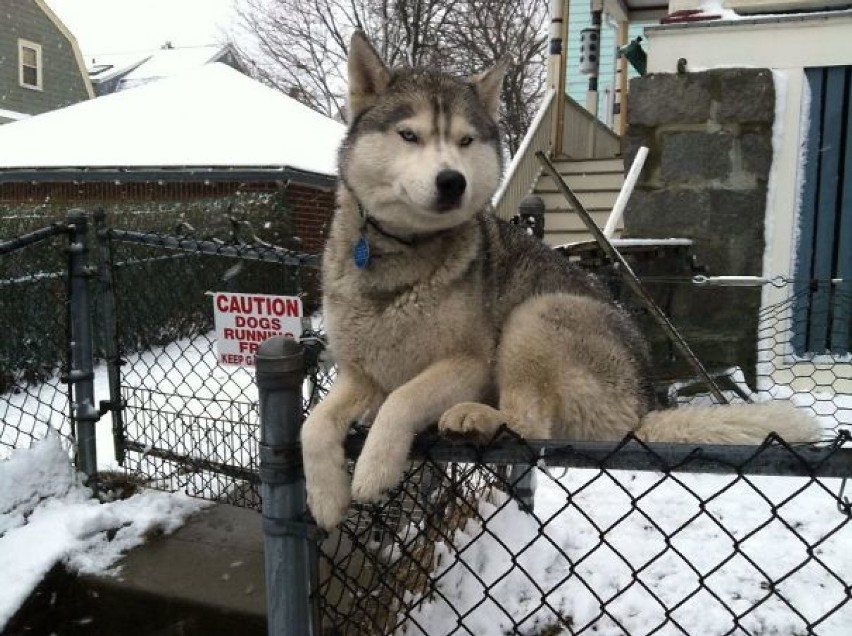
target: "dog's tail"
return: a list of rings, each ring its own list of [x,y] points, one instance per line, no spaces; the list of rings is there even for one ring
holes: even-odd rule
[[[687,407],[649,412],[641,421],[636,433],[639,438],[651,442],[662,442],[704,444],[732,444],[753,445],[762,443],[767,435],[774,432],[787,442],[793,443],[814,442],[820,440],[821,428],[815,419],[787,402],[774,401],[766,403],[711,406]]]

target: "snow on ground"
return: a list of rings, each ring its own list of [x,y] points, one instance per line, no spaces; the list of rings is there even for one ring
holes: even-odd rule
[[[13,393],[0,396],[0,413],[2,420],[0,427],[0,462],[8,458],[14,448],[27,448],[33,439],[44,439],[50,431],[59,432],[66,437],[70,435],[70,427],[64,414],[68,411],[68,387],[60,381],[58,372],[44,383],[26,386],[23,390]],[[116,462],[112,437],[109,428],[109,416],[96,423],[98,470],[113,470],[119,468]],[[107,371],[105,365],[98,365],[95,370],[95,392],[96,400],[106,400],[109,396]],[[67,453],[70,452],[70,440],[62,439]]]
[[[487,523],[473,521],[454,535],[452,547],[439,543],[435,560],[439,594],[415,610],[405,633],[435,636],[457,632],[460,613],[468,633],[486,636],[510,633],[539,634],[548,626],[559,625],[558,615],[577,631],[590,624],[592,634],[767,634],[789,635],[806,633],[804,618],[814,622],[847,598],[843,582],[852,581],[852,527],[834,505],[839,479],[812,484],[786,504],[785,499],[808,482],[798,478],[752,477],[732,485],[733,477],[709,475],[682,475],[663,481],[656,473],[616,471],[601,479],[599,471],[571,470],[556,480],[539,471],[535,518],[522,513],[515,503],[481,502],[480,513]],[[811,632],[825,636],[845,636],[852,621],[852,607],[846,605]],[[689,489],[708,501],[704,515]],[[764,571],[786,602],[770,592]],[[731,613],[745,614],[736,630]],[[654,596],[671,609],[672,623],[666,624],[666,609]],[[771,506],[778,505],[778,518],[772,521]],[[808,545],[814,546],[814,559],[808,559]],[[633,507],[629,495],[640,498]],[[599,529],[605,529],[605,544]]]
[[[253,369],[217,366],[212,332],[193,339],[183,339],[149,351],[127,355],[122,370],[122,387],[133,386],[130,397],[131,407],[147,413],[164,412],[208,417],[212,419],[228,417],[235,408],[256,403],[257,395]],[[12,446],[20,447],[29,445],[18,431],[30,433],[37,438],[44,438],[49,429],[59,430],[65,435],[71,434],[63,414],[67,411],[67,385],[61,383],[58,373],[42,384],[30,385],[18,392],[0,396],[0,412],[3,424],[0,428],[0,460],[7,457]],[[101,471],[119,469],[115,456],[110,417],[105,415],[96,425],[98,466]],[[99,364],[95,366],[94,389],[96,402],[109,399],[109,383],[106,365]],[[230,440],[231,447],[240,448],[240,440]],[[198,450],[210,452],[208,447]]]
[[[67,452],[55,434],[27,449],[16,449],[6,461],[0,462],[0,630],[16,611],[55,563],[62,561],[73,571],[84,573],[107,572],[124,552],[144,542],[146,537],[157,531],[171,533],[183,524],[188,515],[200,509],[206,502],[179,494],[145,491],[127,499],[104,503],[92,498],[90,490],[82,485],[80,477],[71,466]]]

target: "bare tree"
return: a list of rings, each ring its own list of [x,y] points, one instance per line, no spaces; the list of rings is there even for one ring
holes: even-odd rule
[[[458,4],[453,27],[446,33],[445,50],[452,61],[451,66],[455,71],[465,74],[473,74],[487,67],[502,56],[509,55],[513,62],[508,68],[502,91],[502,125],[507,145],[511,155],[518,149],[546,87],[546,50],[548,5],[544,0],[473,0]]]
[[[390,66],[426,65],[462,74],[472,74],[483,70],[507,55],[514,59],[503,88],[504,107],[503,126],[508,147],[513,154],[522,138],[544,89],[547,1],[538,0],[237,0],[239,28],[232,38],[256,77],[321,112],[342,120],[345,112],[345,65],[349,37],[354,29],[363,30]]]

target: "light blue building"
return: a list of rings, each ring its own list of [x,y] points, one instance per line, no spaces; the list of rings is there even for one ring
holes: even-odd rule
[[[585,105],[589,83],[589,76],[581,73],[579,69],[580,51],[580,32],[591,25],[591,0],[569,0],[568,29],[566,64],[566,93],[581,105]],[[614,95],[617,61],[617,25],[605,12],[601,27],[601,45],[598,86],[598,118],[611,127],[613,120],[611,110],[614,103]],[[645,24],[632,23],[629,27],[629,41],[644,33]],[[628,78],[637,76],[636,70],[629,66]]]

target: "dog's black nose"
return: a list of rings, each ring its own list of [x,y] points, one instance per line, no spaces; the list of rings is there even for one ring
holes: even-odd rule
[[[457,203],[464,192],[466,187],[466,178],[459,172],[454,170],[446,169],[439,172],[436,177],[436,185],[438,193],[438,201],[439,205],[449,205]]]

